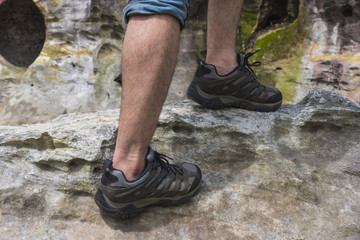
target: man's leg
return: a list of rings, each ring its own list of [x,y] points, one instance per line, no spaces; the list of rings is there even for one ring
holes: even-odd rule
[[[140,15],[131,16],[127,29],[123,45],[122,60],[122,97],[119,127],[115,151],[113,159],[113,166],[118,169],[122,170],[129,181],[138,178],[145,166],[145,156],[147,152],[149,144],[154,133],[158,118],[167,94],[170,83],[174,72],[178,50],[180,29],[178,20],[169,15],[152,15],[148,16]]]
[[[206,62],[200,61],[198,68],[192,81],[187,91],[187,97],[200,104],[201,106],[212,109],[219,109],[227,107],[235,107],[255,111],[259,111],[264,112],[277,110],[281,106],[282,100],[282,94],[275,88],[262,85],[258,80],[251,67],[260,65],[259,61],[253,64],[248,61],[253,54],[252,52],[245,55],[236,53],[235,43],[237,27],[239,23],[240,13],[243,4],[243,0],[209,0],[208,16],[207,49]]]
[[[149,10],[152,5],[160,4],[159,11],[164,9],[178,12],[186,13],[187,7],[182,4],[185,2],[175,0],[178,5],[170,5],[166,2],[133,2],[129,9],[135,11],[140,11],[143,15],[131,14],[124,41],[122,63],[123,88],[119,126],[115,152],[113,161],[105,160],[103,166],[104,171],[101,180],[100,186],[95,196],[95,201],[99,208],[115,217],[124,219],[135,216],[148,206],[161,203],[174,204],[182,203],[196,194],[201,184],[201,170],[195,164],[185,163],[175,165],[168,162],[168,157],[153,150],[149,147],[163,104],[165,100],[174,70],[178,51],[180,26],[178,18],[165,14],[143,13],[142,10]]]
[[[239,23],[241,8],[242,10],[243,0],[209,0],[207,20],[207,48],[206,63],[215,65],[218,73],[221,75],[228,73],[234,69],[238,64],[236,53],[236,47],[235,45],[237,29]]]

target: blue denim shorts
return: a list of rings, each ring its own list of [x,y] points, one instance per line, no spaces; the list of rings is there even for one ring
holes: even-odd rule
[[[186,22],[188,18],[188,11],[190,3],[190,0],[128,0],[128,5],[124,8],[123,13],[124,18],[126,23],[128,22],[130,16],[136,14],[143,15],[164,14],[168,14],[173,16],[179,20],[181,28],[182,30],[185,26]]]

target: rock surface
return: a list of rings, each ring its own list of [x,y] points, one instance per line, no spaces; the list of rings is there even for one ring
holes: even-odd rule
[[[101,172],[102,159],[111,157],[114,147],[119,111],[111,110],[94,113],[71,114],[63,115],[47,123],[31,125],[0,127],[0,225],[1,239],[180,239],[338,239],[355,240],[360,238],[360,105],[331,92],[322,90],[312,92],[298,104],[285,106],[273,113],[259,113],[236,109],[213,111],[201,108],[191,102],[169,102],[164,107],[152,145],[157,150],[175,158],[197,163],[203,171],[204,183],[198,195],[184,206],[166,208],[150,207],[139,217],[126,221],[117,221],[100,215],[93,198]]]
[[[305,1],[308,20],[311,24],[309,26],[311,34],[305,44],[306,48],[303,54],[300,79],[302,79],[301,83],[298,87],[297,94],[295,101],[300,99],[306,95],[310,89],[326,89],[335,91],[356,102],[360,102],[360,57],[359,53],[360,49],[360,30],[357,26],[358,20],[360,16],[360,2],[355,0],[345,1],[338,1],[330,0],[324,1],[318,0],[314,1],[310,0]]]

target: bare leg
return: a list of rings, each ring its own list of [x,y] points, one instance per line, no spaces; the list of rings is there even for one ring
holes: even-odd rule
[[[206,63],[215,65],[219,74],[222,75],[230,72],[238,65],[237,63],[235,45],[237,27],[239,23],[240,14],[244,0],[209,0],[207,27],[207,50]]]
[[[119,127],[115,151],[113,159],[113,166],[118,169],[122,170],[129,181],[137,178],[143,170],[145,165],[145,157],[148,146],[154,133],[159,116],[168,91],[171,80],[174,72],[178,51],[180,27],[178,20],[169,15],[157,15],[143,16],[137,15],[131,17],[127,29],[123,47],[122,58],[122,65],[123,87]]]

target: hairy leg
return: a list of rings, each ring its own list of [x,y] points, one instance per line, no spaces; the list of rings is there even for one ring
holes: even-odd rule
[[[222,75],[228,73],[234,69],[237,65],[235,44],[237,27],[239,23],[240,14],[244,0],[209,0],[207,24],[207,50],[206,63],[215,65],[219,74]]]
[[[129,181],[136,179],[141,173],[145,166],[145,157],[149,144],[154,133],[159,116],[168,91],[171,80],[174,72],[178,51],[180,28],[179,21],[170,15],[135,15],[130,18],[125,37],[122,54],[122,88],[123,86],[118,136],[117,135],[116,147],[113,159],[113,166],[118,169],[122,170]]]

